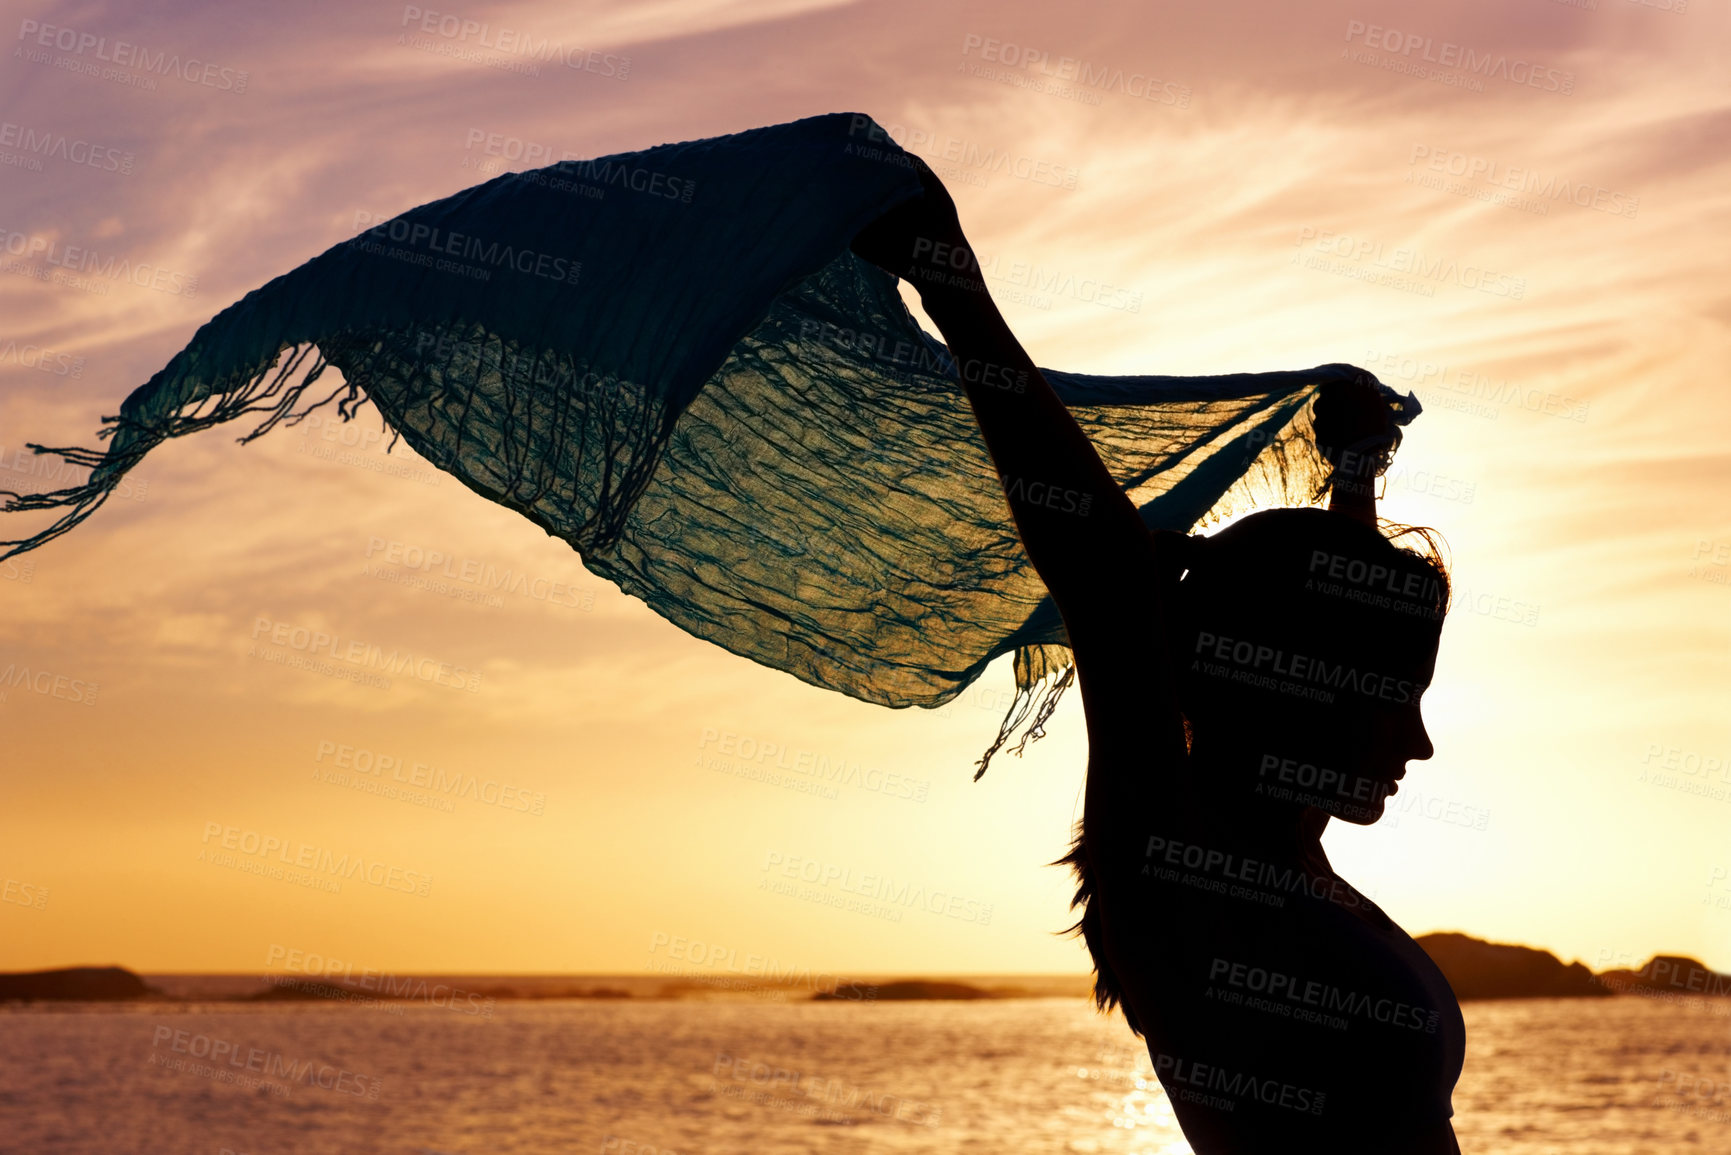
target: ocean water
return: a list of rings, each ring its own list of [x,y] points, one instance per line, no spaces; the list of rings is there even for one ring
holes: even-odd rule
[[[1081,998],[1040,998],[967,1002],[800,1002],[598,999],[498,1003],[482,1014],[475,1006],[166,1004],[29,1006],[0,1009],[0,1151],[58,1155],[317,1155],[391,1153],[406,1155],[653,1155],[910,1152],[1175,1154],[1188,1151],[1144,1052],[1120,1022],[1097,1016]],[[1501,1155],[1654,1155],[1731,1152],[1731,1001],[1619,999],[1467,1004],[1467,1067],[1454,1099],[1463,1152]]]

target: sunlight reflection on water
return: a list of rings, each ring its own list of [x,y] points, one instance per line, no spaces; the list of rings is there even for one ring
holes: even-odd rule
[[[0,1009],[0,1151],[81,1155],[182,1152],[204,1155],[551,1155],[583,1150],[625,1155],[986,1152],[1184,1155],[1189,1151],[1145,1051],[1121,1022],[1097,1017],[1083,999],[902,1003],[679,1002],[634,1000],[501,1002],[492,1021],[410,1006],[392,1015],[330,1006],[206,1004]],[[1731,1150],[1731,1034],[1725,1002],[1622,999],[1467,1004],[1469,1057],[1454,1099],[1462,1150],[1503,1155],[1642,1155]],[[275,1087],[249,1087],[171,1047],[176,1032],[262,1051],[343,1075],[275,1080]]]

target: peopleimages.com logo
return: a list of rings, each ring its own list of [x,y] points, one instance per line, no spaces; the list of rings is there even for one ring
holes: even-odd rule
[[[0,122],[0,149],[11,150],[16,149],[36,164],[13,166],[40,169],[40,158],[56,159],[75,165],[128,175],[133,172],[135,155],[115,147],[101,145],[53,131],[8,121]]]
[[[259,645],[272,645],[312,655],[321,655],[343,663],[352,671],[381,671],[395,675],[406,675],[420,681],[458,690],[478,692],[483,677],[480,671],[394,648],[387,653],[382,647],[356,639],[345,640],[339,635],[322,630],[259,616],[251,632],[255,652]]]
[[[400,26],[426,35],[440,37],[440,41],[409,40],[407,32],[401,35],[398,42],[460,59],[468,58],[479,48],[500,54],[502,58],[521,57],[528,62],[550,63],[556,60],[567,69],[586,72],[622,81],[628,79],[632,62],[630,57],[588,50],[526,31],[412,5],[404,5]],[[528,74],[535,75],[536,71],[531,63]]]
[[[16,688],[77,704],[91,706],[95,704],[99,685],[73,676],[39,668],[34,670],[29,666],[10,661],[0,672],[0,702],[7,701],[9,689]]]
[[[67,71],[113,79],[116,69],[136,70],[147,75],[121,74],[136,86],[154,90],[154,77],[170,77],[218,90],[245,93],[250,73],[160,49],[153,52],[148,47],[118,39],[111,41],[106,37],[66,26],[41,23],[35,20],[23,19],[16,38],[25,45],[14,52],[36,63],[50,62],[39,49],[52,49],[72,55],[55,59],[55,65]],[[116,67],[105,70],[95,61]]]
[[[49,279],[48,268],[59,269],[74,277],[84,274],[91,278],[91,286],[105,294],[108,290],[94,283],[95,277],[111,282],[124,281],[139,287],[190,298],[198,294],[198,277],[145,262],[136,262],[109,252],[105,254],[84,245],[67,244],[55,237],[0,228],[0,245],[5,254],[29,260],[40,257],[43,269],[25,273],[43,279]]]
[[[220,866],[231,866],[235,853],[273,865],[277,862],[324,877],[340,889],[340,880],[356,880],[382,889],[425,897],[430,894],[431,874],[348,851],[338,855],[334,849],[209,820],[205,825],[201,842],[207,849],[200,852],[200,858]],[[261,873],[254,868],[245,873]]]
[[[1496,79],[1570,96],[1574,90],[1574,73],[1540,65],[1499,52],[1479,51],[1452,41],[1442,40],[1420,33],[1407,32],[1357,20],[1349,20],[1345,40],[1400,58],[1403,62],[1435,65],[1442,69],[1458,69],[1466,78],[1478,81]]]
[[[387,256],[447,272],[456,273],[486,281],[494,270],[512,271],[560,283],[577,284],[581,274],[582,261],[459,232],[454,232],[421,222],[397,218],[372,226],[349,242],[362,252]],[[405,247],[387,249],[381,242],[387,241]]]

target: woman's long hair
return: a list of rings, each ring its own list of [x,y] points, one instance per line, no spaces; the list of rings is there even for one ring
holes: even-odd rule
[[[1233,606],[1262,624],[1281,617],[1310,617],[1308,633],[1324,630],[1348,631],[1375,621],[1385,639],[1393,623],[1395,636],[1408,644],[1419,644],[1426,632],[1438,629],[1451,601],[1448,565],[1440,536],[1432,529],[1386,523],[1377,530],[1340,514],[1318,509],[1273,509],[1250,515],[1209,537],[1190,537],[1184,574],[1164,593],[1173,612],[1169,628],[1174,655],[1187,652],[1197,632],[1197,614],[1207,612],[1211,623]],[[1305,568],[1317,569],[1318,550],[1332,557],[1343,548],[1368,565],[1376,562],[1419,579],[1417,600],[1378,620],[1369,616],[1387,608],[1337,598],[1333,611],[1319,615]],[[1121,1008],[1132,1031],[1144,1036],[1143,1025],[1125,999],[1125,987],[1105,952],[1100,912],[1093,901],[1098,891],[1081,824],[1077,824],[1070,852],[1049,865],[1070,865],[1078,879],[1071,910],[1081,909],[1079,920],[1061,933],[1081,936],[1095,965],[1094,1002],[1101,1012]],[[1211,687],[1201,694],[1180,690],[1180,706],[1187,748],[1194,744],[1198,697],[1207,696],[1216,710],[1224,699],[1232,699],[1230,709],[1248,712],[1267,707],[1238,691]],[[1180,663],[1173,685],[1186,686],[1186,676]]]

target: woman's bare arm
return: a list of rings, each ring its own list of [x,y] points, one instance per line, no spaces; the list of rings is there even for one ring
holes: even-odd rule
[[[1183,758],[1185,746],[1167,652],[1163,594],[1174,574],[1171,543],[1148,530],[1085,434],[1010,330],[991,297],[942,183],[926,169],[927,195],[899,207],[861,233],[854,246],[861,255],[910,280],[946,340],[997,471],[1025,550],[1063,617],[1079,672],[1090,738],[1090,767],[1083,824],[1090,847],[1124,848],[1143,837],[1154,770]]]
[[[977,289],[949,289],[922,293],[922,301],[949,345],[1002,482],[1024,547],[1063,616],[1081,681],[1090,743],[1090,765],[1084,801],[1083,834],[1099,878],[1117,876],[1145,839],[1158,769],[1177,765],[1185,753],[1182,723],[1170,674],[1163,599],[1174,563],[1113,479],[1087,437],[1012,334],[981,283]],[[1020,393],[986,383],[996,369],[1027,386]]]
[[[1085,648],[1094,624],[1114,617],[1112,589],[1135,581],[1127,571],[1149,563],[1150,536],[1134,507],[1111,476],[1084,432],[1039,372],[998,311],[942,183],[922,165],[927,194],[894,209],[862,231],[853,244],[856,252],[909,280],[944,337],[1002,483],[1016,527],[1030,559],[1062,613],[1075,645]]]

